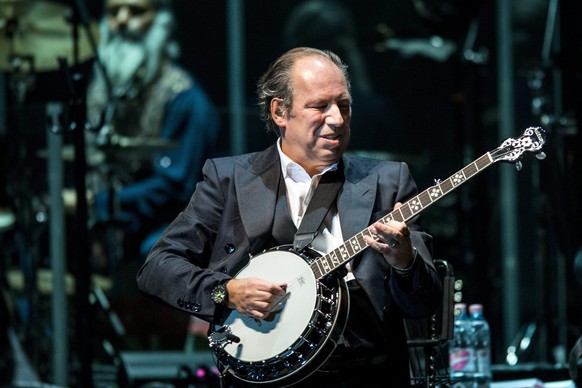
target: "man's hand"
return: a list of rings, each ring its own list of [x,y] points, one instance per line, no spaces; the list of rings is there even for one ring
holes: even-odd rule
[[[228,296],[228,308],[235,309],[241,314],[259,319],[266,319],[286,294],[287,284],[283,283],[279,284],[272,283],[261,279],[253,278],[247,278],[243,279],[233,279],[227,283]]]
[[[410,236],[410,231],[405,223],[392,220],[385,224],[381,222],[376,222],[368,228],[373,237],[364,235],[364,239],[369,246],[381,253],[391,266],[401,269],[407,268],[412,264],[414,257],[414,250]],[[395,209],[399,208],[402,204],[399,202],[395,204]]]

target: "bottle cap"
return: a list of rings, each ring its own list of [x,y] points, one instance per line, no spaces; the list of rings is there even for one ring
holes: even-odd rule
[[[467,307],[465,303],[456,303],[454,306],[454,316],[457,317],[461,316],[466,314],[466,307]]]
[[[483,311],[483,305],[481,304],[473,304],[469,306],[469,312],[472,313],[482,313]]]

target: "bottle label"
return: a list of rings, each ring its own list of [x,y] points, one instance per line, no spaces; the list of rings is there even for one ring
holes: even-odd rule
[[[491,370],[490,363],[491,365],[490,357],[490,353],[488,349],[480,349],[476,351],[477,369],[477,371],[486,374],[490,374]]]
[[[452,371],[458,372],[461,371],[470,371],[474,370],[472,367],[473,365],[471,361],[471,352],[467,349],[458,349],[451,352],[449,356],[449,365]]]

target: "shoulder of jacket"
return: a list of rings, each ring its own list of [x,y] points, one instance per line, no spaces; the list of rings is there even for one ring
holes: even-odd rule
[[[235,166],[247,169],[252,170],[256,173],[260,173],[264,169],[271,167],[274,162],[279,160],[273,156],[271,148],[270,147],[265,150],[261,151],[246,153],[238,155],[225,156],[213,158],[209,160],[219,169],[228,168],[233,170]]]
[[[384,169],[395,169],[393,168],[401,169],[403,162],[398,161],[386,160],[372,158],[360,156],[345,156],[344,161],[347,169],[353,169],[362,170],[366,172]]]

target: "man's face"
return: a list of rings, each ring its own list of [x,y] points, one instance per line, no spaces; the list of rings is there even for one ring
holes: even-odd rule
[[[116,32],[127,33],[132,36],[142,36],[148,28],[152,25],[156,12],[149,0],[109,0],[107,6],[107,20],[109,31],[116,33]]]
[[[326,58],[318,56],[309,56],[299,59],[295,64],[292,77],[293,89],[293,105],[289,111],[282,119],[280,127],[282,138],[282,149],[284,153],[301,166],[311,175],[321,172],[324,167],[336,162],[340,159],[347,146],[350,136],[351,104],[351,98],[344,75],[338,67]]]

